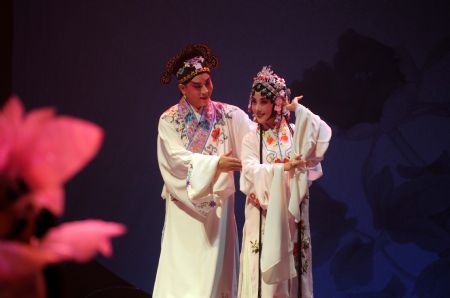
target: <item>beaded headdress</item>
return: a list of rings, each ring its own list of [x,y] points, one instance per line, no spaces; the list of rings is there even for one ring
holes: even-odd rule
[[[255,92],[260,92],[262,96],[270,100],[274,105],[272,113],[272,116],[275,116],[275,126],[277,127],[281,124],[281,120],[284,116],[288,121],[289,117],[289,112],[284,108],[287,102],[285,98],[290,96],[290,89],[286,85],[285,80],[274,73],[270,66],[264,66],[262,69],[253,80],[252,89],[250,96],[248,108],[251,113],[251,108],[252,96],[254,96]]]
[[[205,62],[205,59],[201,56],[196,56],[184,62],[184,65],[180,68],[178,70],[176,74],[176,77],[178,81],[178,83],[183,83],[188,81],[195,76],[204,72],[210,72],[210,69]]]
[[[179,53],[174,56],[166,63],[165,70],[161,76],[160,81],[163,84],[168,84],[170,81],[173,74],[177,79],[178,83],[183,84],[189,81],[194,77],[204,72],[210,73],[211,69],[216,67],[218,63],[218,60],[216,56],[212,55],[210,48],[204,44],[193,44],[182,49]]]

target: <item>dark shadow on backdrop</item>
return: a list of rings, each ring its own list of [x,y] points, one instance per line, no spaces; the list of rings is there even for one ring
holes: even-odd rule
[[[125,281],[96,261],[92,261],[84,264],[81,264],[68,262],[51,266],[46,269],[45,273],[47,284],[47,298],[139,298],[148,298],[152,297],[148,294]]]
[[[0,49],[0,105],[2,105],[11,94],[12,86],[12,57],[13,25],[13,0],[2,0],[0,3],[0,37],[1,35],[0,44],[1,44]]]
[[[420,297],[447,297],[450,289],[444,281],[449,276],[450,248],[449,228],[450,210],[450,188],[450,163],[448,141],[430,143],[429,149],[434,148],[440,154],[430,161],[426,159],[417,145],[424,136],[419,129],[419,124],[415,124],[415,138],[408,138],[405,127],[423,117],[450,119],[450,105],[448,94],[436,92],[437,98],[431,98],[431,94],[419,92],[427,87],[426,82],[432,86],[431,90],[439,90],[439,80],[427,78],[437,73],[446,78],[449,72],[450,37],[435,43],[422,67],[407,67],[410,57],[406,50],[401,51],[349,29],[341,35],[338,42],[338,50],[330,63],[320,61],[304,72],[302,80],[296,81],[290,86],[294,94],[305,93],[312,99],[306,105],[330,121],[336,127],[334,137],[359,142],[370,140],[370,148],[360,170],[360,181],[355,181],[354,188],[361,182],[365,200],[370,212],[360,212],[354,216],[348,216],[351,198],[334,193],[330,194],[317,183],[311,189],[311,228],[312,234],[314,269],[318,268],[329,262],[329,272],[338,291],[351,298],[386,297],[407,297],[411,292]],[[401,253],[394,253],[391,248],[409,244],[422,250],[423,254],[410,262],[418,262],[424,255],[435,256],[423,269],[412,270],[400,262],[401,254],[410,254],[412,250],[403,246]],[[380,165],[377,155],[388,156],[388,152],[379,152],[377,146],[387,136],[401,156],[393,162],[384,162]],[[382,288],[372,286],[373,281],[377,279],[375,272],[380,263],[392,268],[389,278]],[[365,216],[372,219],[370,227],[362,230],[360,223]],[[429,120],[428,129],[443,129]],[[412,73],[419,74],[416,80]],[[408,93],[411,88],[414,92]]]

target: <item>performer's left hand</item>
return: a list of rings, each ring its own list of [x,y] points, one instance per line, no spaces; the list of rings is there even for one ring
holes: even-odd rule
[[[299,104],[299,102],[303,97],[303,95],[299,95],[301,96],[294,97],[291,102],[286,104],[286,107],[285,105],[286,110],[293,112],[295,111]]]

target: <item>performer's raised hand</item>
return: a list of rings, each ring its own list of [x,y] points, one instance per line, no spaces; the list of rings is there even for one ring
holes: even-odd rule
[[[286,107],[285,105],[286,110],[291,111],[291,112],[295,111],[299,104],[299,102],[303,97],[303,95],[299,95],[301,96],[294,97],[290,103],[286,104]]]
[[[221,172],[236,171],[240,171],[242,167],[241,161],[239,159],[232,156],[232,151],[230,151],[225,154],[220,156],[217,168],[217,170]]]

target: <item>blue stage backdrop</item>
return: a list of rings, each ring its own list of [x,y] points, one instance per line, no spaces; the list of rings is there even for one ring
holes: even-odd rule
[[[161,86],[158,80],[166,59],[188,43],[207,42],[220,59],[220,65],[214,72],[214,98],[246,108],[252,79],[262,66],[269,64],[286,79],[295,94],[305,94],[304,104],[332,125],[334,136],[323,166],[325,176],[313,185],[311,195],[313,247],[314,283],[316,297],[450,297],[450,32],[450,6],[448,0],[420,1],[299,0],[295,1],[181,1],[168,0],[89,1],[25,1],[14,1],[13,91],[22,98],[28,108],[54,106],[58,112],[91,120],[105,129],[106,137],[102,148],[95,160],[68,184],[65,220],[97,218],[122,222],[129,226],[127,235],[114,241],[114,258],[99,260],[119,276],[148,292],[152,291],[159,256],[161,233],[164,217],[164,203],[160,196],[162,183],[156,160],[157,123],[160,113],[178,101],[177,85]],[[239,193],[236,203],[238,224],[242,229],[244,197]]]

